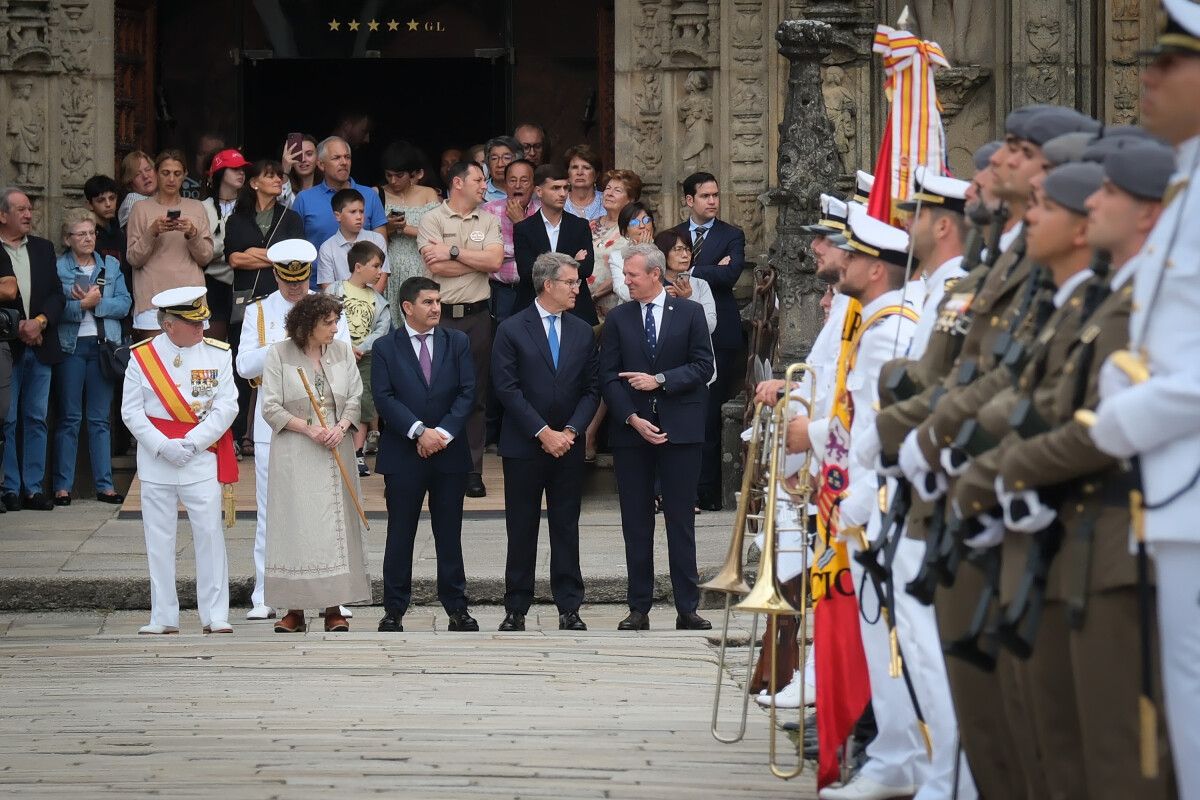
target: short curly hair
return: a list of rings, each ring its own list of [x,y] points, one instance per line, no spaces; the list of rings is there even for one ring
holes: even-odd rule
[[[331,316],[340,316],[342,312],[342,303],[336,298],[326,294],[318,293],[308,295],[300,300],[287,314],[285,320],[285,329],[287,334],[299,348],[304,349],[317,324]]]

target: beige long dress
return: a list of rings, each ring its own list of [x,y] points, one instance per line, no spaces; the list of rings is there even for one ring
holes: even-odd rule
[[[319,425],[297,368],[303,369],[322,406],[329,427],[344,419],[358,426],[362,383],[351,346],[335,339],[327,348],[317,371],[308,357],[288,338],[269,348],[263,374],[263,417],[273,431],[268,470],[267,550],[265,572],[265,602],[271,606],[288,609],[311,609],[372,600],[371,584],[367,571],[365,532],[331,452],[302,434],[284,428],[295,417]],[[337,449],[357,492],[361,498],[352,438],[348,433]]]

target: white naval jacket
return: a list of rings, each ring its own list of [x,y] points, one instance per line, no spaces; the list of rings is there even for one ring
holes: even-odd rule
[[[962,268],[963,256],[955,256],[942,264],[924,280],[924,300],[919,305],[921,315],[906,355],[908,359],[915,361],[920,359],[926,348],[933,332],[938,315],[938,307],[946,292],[947,284],[957,280],[966,275],[966,271]],[[903,349],[900,354],[905,355]]]
[[[286,301],[278,290],[266,297],[247,306],[241,333],[236,363],[238,375],[248,380],[261,379],[264,369],[267,353],[270,346],[287,338],[285,327],[285,317],[294,305]],[[272,440],[272,430],[262,417],[262,392],[256,392],[253,438],[254,442],[269,444]],[[344,315],[340,320],[335,338],[350,344],[350,336]],[[262,329],[263,341],[260,345],[259,328],[260,309],[263,322]],[[316,293],[310,290],[309,295]]]
[[[173,485],[187,485],[217,478],[216,455],[208,450],[230,427],[238,411],[231,353],[227,344],[206,339],[192,347],[178,348],[161,332],[146,345],[155,348],[166,370],[184,398],[200,418],[200,423],[184,437],[196,447],[196,455],[183,467],[178,467],[157,455],[168,438],[150,422],[149,418],[172,419],[142,370],[136,357],[131,357],[125,375],[121,409],[122,420],[137,440],[137,474],[143,482]],[[195,372],[214,370],[217,376],[215,384]],[[181,366],[174,366],[177,353],[181,360]]]
[[[1131,350],[1145,355],[1150,373],[1149,380],[1102,398],[1091,435],[1099,449],[1118,457],[1140,456],[1145,502],[1151,507],[1182,491],[1200,470],[1200,322],[1200,225],[1200,136],[1185,142],[1178,150],[1178,170],[1171,180],[1172,188],[1189,179],[1165,209],[1137,257],[1141,261],[1133,275],[1133,310],[1130,318]],[[1146,510],[1145,520],[1147,540],[1200,543],[1200,480],[1163,508]]]

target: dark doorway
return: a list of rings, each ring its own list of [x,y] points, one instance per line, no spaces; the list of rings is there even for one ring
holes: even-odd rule
[[[390,140],[402,137],[421,148],[432,162],[446,146],[466,147],[483,141],[506,126],[504,68],[497,62],[473,58],[439,59],[269,59],[249,61],[244,65],[243,136],[246,152],[277,157],[288,132],[312,133],[319,139],[335,127],[340,114],[354,109],[369,114],[374,125],[370,143],[355,149],[353,173],[357,181],[374,184],[381,176],[377,157]]]

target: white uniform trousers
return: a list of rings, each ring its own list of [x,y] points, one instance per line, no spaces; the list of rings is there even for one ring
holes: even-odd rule
[[[270,442],[254,441],[254,450],[256,486],[256,526],[253,550],[253,557],[255,572],[255,580],[252,596],[252,607],[265,606],[265,567],[266,545],[268,464],[269,464]]]
[[[222,524],[222,497],[220,484],[215,478],[185,485],[160,484],[145,482],[141,483],[141,498],[151,585],[151,624],[179,628],[179,608],[176,587],[176,540],[179,503],[185,507],[191,527],[195,553],[197,609],[202,626],[228,621],[229,611],[229,584],[225,542]]]
[[[894,585],[896,589],[896,605],[897,629],[901,650],[910,674],[932,741],[933,761],[926,760],[923,753],[915,763],[917,774],[917,800],[975,800],[978,796],[965,756],[960,752],[956,719],[935,613],[932,606],[924,606],[903,589],[918,574],[924,555],[924,543],[906,537],[899,543],[893,565]],[[958,792],[954,790],[957,758]]]
[[[1200,709],[1200,543],[1160,542],[1151,545],[1155,562],[1164,706],[1180,800],[1200,800]]]
[[[878,611],[879,600],[869,579],[864,592],[858,593],[860,632],[871,684],[871,700],[878,733],[865,750],[868,758],[860,773],[872,780],[890,786],[916,785],[918,779],[917,762],[928,763],[916,722],[916,716],[902,678],[891,678],[889,674],[890,646],[887,626]],[[852,540],[849,544],[850,568],[856,591],[862,584],[864,569],[853,557],[860,547]],[[867,617],[876,621],[868,624]]]

